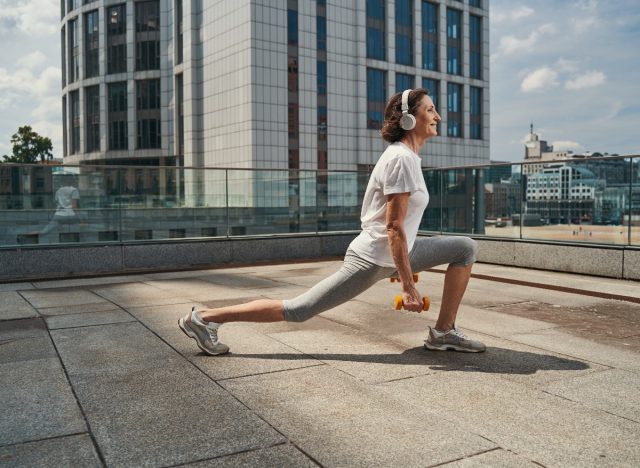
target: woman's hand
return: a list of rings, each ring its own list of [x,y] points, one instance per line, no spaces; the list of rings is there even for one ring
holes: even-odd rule
[[[402,294],[403,302],[403,308],[406,310],[420,313],[423,309],[423,301],[422,297],[415,287],[413,285],[404,290]]]

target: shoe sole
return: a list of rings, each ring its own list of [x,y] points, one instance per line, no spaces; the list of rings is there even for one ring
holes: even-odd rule
[[[178,320],[179,328],[189,337],[195,340],[197,345],[204,353],[215,356],[216,355],[220,355],[228,353],[228,351],[220,352],[216,353],[209,350],[203,347],[198,339],[196,334],[190,330],[186,328],[186,327],[183,323],[183,318]]]
[[[436,351],[447,351],[449,350],[462,352],[477,353],[483,352],[486,350],[475,350],[454,345],[448,344],[449,345],[444,345],[440,347],[432,345],[425,343],[424,346],[427,350]]]

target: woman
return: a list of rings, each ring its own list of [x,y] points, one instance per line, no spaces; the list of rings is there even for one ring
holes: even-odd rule
[[[382,135],[391,145],[385,150],[374,168],[365,193],[361,214],[362,232],[349,246],[341,269],[298,297],[286,301],[263,299],[244,304],[213,309],[194,310],[179,320],[179,326],[187,335],[195,339],[201,350],[211,355],[224,354],[230,349],[218,340],[218,329],[221,324],[234,321],[265,322],[290,321],[299,322],[350,300],[382,279],[397,275],[402,283],[404,308],[419,313],[422,309],[422,298],[413,281],[412,274],[448,262],[440,313],[434,328],[429,327],[425,348],[432,350],[453,350],[471,352],[484,352],[485,344],[467,338],[455,325],[457,311],[468,282],[475,257],[476,243],[467,237],[417,237],[418,228],[429,197],[422,173],[419,152],[425,141],[437,135],[437,124],[441,120],[426,89],[417,89],[395,94],[386,105]]]

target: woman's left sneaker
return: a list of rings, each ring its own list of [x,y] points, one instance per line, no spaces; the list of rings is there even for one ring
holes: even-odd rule
[[[190,313],[179,319],[178,324],[182,331],[188,336],[194,339],[201,350],[206,353],[212,355],[221,355],[229,352],[229,347],[218,340],[218,329],[220,324],[202,321],[196,316],[195,307],[193,307]]]

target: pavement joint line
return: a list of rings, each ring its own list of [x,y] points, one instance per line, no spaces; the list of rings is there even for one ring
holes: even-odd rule
[[[47,437],[36,439],[23,441],[7,444],[0,444],[0,449],[3,448],[18,446],[32,443],[36,443],[65,438],[83,435],[89,435],[89,432],[78,432],[76,433],[72,433],[55,436]]]
[[[432,371],[427,373],[405,377],[383,381],[375,384],[373,385],[381,385],[389,383],[413,379],[426,376],[428,375],[432,375],[436,373],[435,371]]]
[[[443,466],[457,461],[464,460],[480,455],[494,451],[503,449],[499,446],[489,449],[484,450],[468,455],[454,459],[431,465],[427,465],[427,468],[433,468]]]
[[[636,424],[640,424],[640,421],[635,420],[600,408],[596,408],[588,405],[582,402],[573,400],[567,397],[553,393],[547,390],[542,389],[542,393],[568,401],[578,405],[584,408],[591,409],[589,410],[605,413],[615,417],[623,419],[632,422]]]
[[[329,365],[326,363],[319,360],[319,364],[314,364],[293,368],[270,371],[237,376],[218,379],[214,379],[215,382],[221,382],[241,379],[259,376],[268,375],[279,373],[294,371],[301,369],[305,369],[315,367],[319,367]],[[224,359],[224,357],[221,358]]]
[[[175,352],[179,356],[180,356],[197,371],[201,373],[207,379],[226,393],[239,404],[246,409],[258,419],[264,422],[270,428],[299,450],[317,464],[322,467],[324,466],[320,463],[291,441],[292,440],[262,416],[255,410],[250,407],[230,391],[218,382],[179,351],[170,343],[158,334],[143,322],[134,317],[139,324],[145,328],[157,338]],[[99,451],[97,442],[91,432],[91,436],[99,456],[105,467],[106,465],[102,453]],[[113,304],[116,304],[109,299],[95,292],[95,294]],[[77,396],[72,386],[71,387],[77,402]],[[81,406],[80,407],[86,422],[86,416]],[[63,368],[68,379],[66,369],[63,364]],[[54,342],[54,348],[58,351]],[[90,427],[87,420],[87,427]]]
[[[640,297],[622,295],[589,290],[585,289],[568,287],[542,283],[512,279],[483,274],[476,274],[472,273],[470,277],[477,279],[506,283],[520,286],[524,286],[557,291],[561,292],[608,299],[618,300],[640,304]],[[429,272],[445,273],[447,271],[433,268],[432,269],[425,270]]]
[[[191,464],[215,460],[236,455],[254,452],[264,449],[267,449],[284,445],[288,445],[286,441],[284,441],[265,447],[251,448],[230,453],[207,458],[200,459],[187,461],[182,463],[170,465],[167,465],[163,468],[176,468],[184,466]]]
[[[75,401],[81,413],[88,431],[88,434],[92,441],[95,450],[103,466],[107,466],[106,460],[98,444],[85,411],[78,396],[69,376],[68,371],[59,351],[56,343],[51,334],[51,330],[47,327],[47,332],[55,351],[63,371],[66,380],[73,395]]]
[[[118,322],[112,322],[96,324],[73,326],[58,327],[51,329],[54,330],[61,330],[78,329],[95,327],[107,325],[117,325],[126,323],[130,323],[137,322],[137,319],[134,318],[134,320],[130,320]]]

